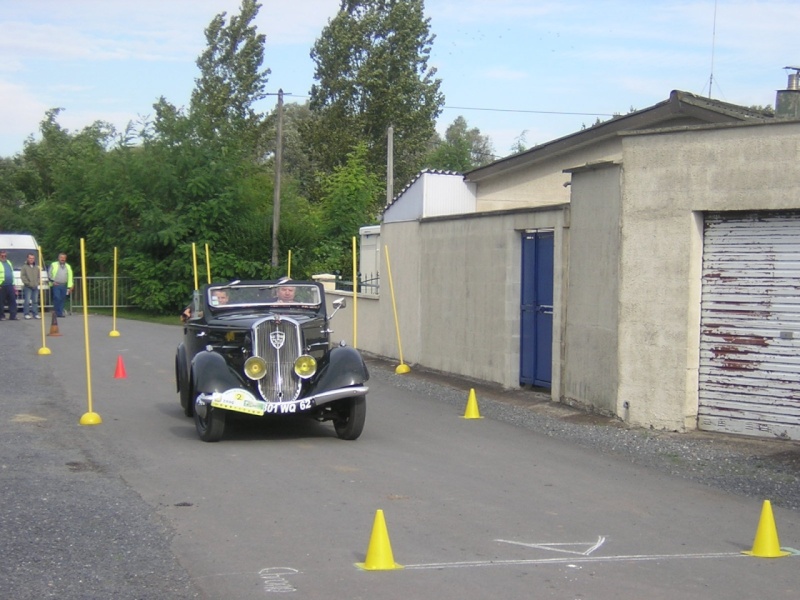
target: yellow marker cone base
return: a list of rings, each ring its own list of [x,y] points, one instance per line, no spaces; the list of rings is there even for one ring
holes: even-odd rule
[[[401,364],[396,367],[395,373],[396,371],[396,374],[406,374],[410,372],[410,367],[405,364]]]
[[[97,425],[102,423],[102,419],[101,419],[100,415],[94,412],[88,412],[81,416],[80,423],[82,425]]]
[[[121,334],[116,330],[111,330],[113,331],[109,332],[109,337],[120,337]]]
[[[756,557],[767,558],[776,558],[788,556],[790,552],[782,551],[781,549],[770,501],[766,499],[763,504],[762,510],[752,550],[743,552],[745,554]]]
[[[476,396],[474,389],[470,389],[467,405],[463,417],[465,419],[480,419],[482,418],[479,412]]]
[[[383,511],[377,510],[366,556],[365,563],[356,563],[356,566],[364,570],[392,570],[403,569],[402,565],[396,564],[394,560]]]

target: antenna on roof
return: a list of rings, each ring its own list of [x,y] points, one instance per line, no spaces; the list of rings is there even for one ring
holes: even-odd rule
[[[717,5],[717,0],[715,0],[714,7],[714,12],[712,34],[711,64],[711,70],[709,80],[709,84],[708,97],[711,98],[712,94],[713,79],[714,65],[715,49],[716,29]]]

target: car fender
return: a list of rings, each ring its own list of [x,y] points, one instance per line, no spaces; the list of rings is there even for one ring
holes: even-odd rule
[[[242,387],[243,383],[240,377],[228,364],[223,356],[216,352],[205,350],[196,354],[192,361],[193,389],[199,392],[222,392],[235,387]]]
[[[365,383],[369,378],[367,367],[360,353],[354,348],[347,346],[338,346],[331,349],[326,358],[327,360],[321,365],[319,374],[315,381],[311,391],[315,394],[353,386],[359,386]]]

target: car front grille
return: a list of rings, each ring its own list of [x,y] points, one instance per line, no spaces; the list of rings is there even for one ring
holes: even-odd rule
[[[294,363],[296,359],[302,352],[300,325],[294,319],[269,317],[253,326],[253,354],[263,358],[266,362],[266,375],[258,381],[259,391],[264,399],[271,402],[289,402],[294,400],[299,396],[301,389],[301,381],[294,372]]]

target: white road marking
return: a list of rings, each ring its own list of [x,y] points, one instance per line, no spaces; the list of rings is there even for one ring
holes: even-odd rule
[[[606,539],[604,536],[599,536],[597,542],[593,543],[589,542],[563,543],[529,543],[499,539],[495,540],[497,542],[534,548],[584,556],[588,556],[603,545]],[[563,547],[585,547],[589,547],[583,551],[578,551],[566,549]]]
[[[263,582],[263,591],[266,593],[292,593],[297,591],[295,587],[289,583],[285,576],[297,574],[299,571],[295,569],[287,567],[275,567],[271,568],[265,568],[260,570],[259,575]]]
[[[529,559],[485,561],[470,561],[446,563],[411,564],[405,564],[405,570],[440,569],[455,568],[490,567],[524,565],[539,565],[589,563],[616,562],[635,562],[665,560],[686,559],[748,558],[747,556],[739,552],[731,553],[716,553],[641,555],[625,555],[601,557],[592,557],[586,556],[582,558],[569,557],[561,558]]]

